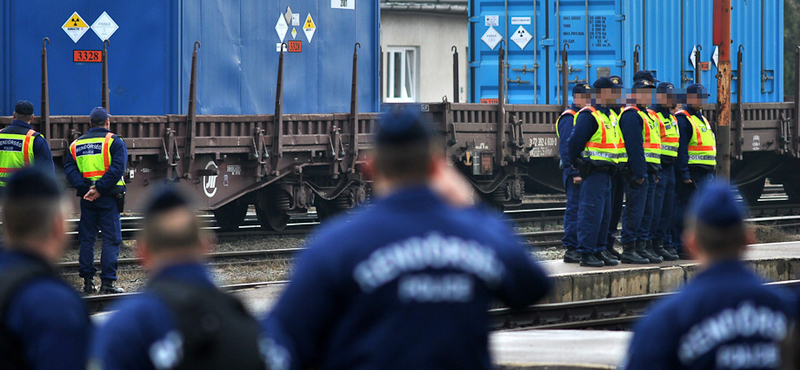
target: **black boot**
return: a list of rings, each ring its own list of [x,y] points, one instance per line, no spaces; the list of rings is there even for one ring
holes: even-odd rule
[[[605,266],[615,266],[619,264],[619,260],[615,259],[609,254],[604,250],[605,251],[598,252],[594,254],[596,258],[603,262]]]
[[[621,256],[621,262],[631,264],[647,264],[651,262],[648,259],[644,258],[636,253],[635,248],[635,242],[628,242],[623,247],[623,252]]]
[[[84,282],[83,293],[87,294],[91,294],[95,293],[96,289],[93,282],[93,277],[84,277]]]
[[[669,253],[673,255],[678,256],[678,252],[672,247],[665,247],[664,249]]]
[[[613,244],[609,244],[611,245],[607,245],[605,250],[607,254],[608,254],[612,257],[618,260],[621,260],[621,253],[618,252],[613,246]]]
[[[103,280],[101,286],[99,293],[102,294],[117,294],[124,293],[124,289],[117,287],[114,286],[114,281],[112,280]]]
[[[693,260],[694,258],[687,252],[683,250],[682,250],[678,252],[678,255],[679,259],[686,260]]]
[[[643,241],[636,241],[635,246],[635,250],[637,254],[644,258],[648,259],[650,263],[659,263],[664,260],[660,257],[650,253],[647,249],[647,242]]]
[[[661,257],[667,261],[674,261],[678,259],[678,256],[670,253],[663,247],[663,239],[651,239],[652,247],[652,251],[657,255]]]
[[[563,259],[565,263],[579,263],[581,260],[581,255],[577,250],[573,249],[567,249],[567,250],[564,255]]]
[[[594,254],[590,253],[582,253],[581,262],[580,261],[580,266],[591,267],[602,267],[605,265],[603,261],[599,260]]]

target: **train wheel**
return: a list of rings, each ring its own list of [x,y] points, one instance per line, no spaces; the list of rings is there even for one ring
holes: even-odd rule
[[[761,178],[752,182],[742,185],[738,185],[739,192],[746,202],[750,205],[754,205],[762,195],[764,189],[765,183],[766,178]]]
[[[242,199],[237,199],[213,211],[217,225],[221,230],[226,231],[236,230],[243,222],[246,216],[248,207],[248,203]]]
[[[289,208],[290,197],[286,192],[279,190],[274,191],[258,191],[256,198],[255,207],[258,220],[263,228],[276,231],[281,231],[285,229],[288,223],[290,217],[286,210]]]

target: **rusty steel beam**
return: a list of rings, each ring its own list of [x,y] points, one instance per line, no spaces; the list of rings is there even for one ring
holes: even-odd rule
[[[459,74],[458,55],[458,51],[456,46],[451,46],[451,50],[453,53],[453,90],[454,88],[453,102],[459,103]]]
[[[41,113],[40,125],[40,129],[46,140],[50,140],[51,134],[49,108],[49,86],[47,62],[47,52],[46,48],[50,41],[46,36],[43,40],[42,49],[42,75],[41,102],[40,115]]]
[[[506,144],[505,140],[506,120],[505,84],[506,80],[505,69],[504,46],[501,40],[501,45],[499,51],[498,75],[499,79],[498,90],[498,102],[496,142],[496,155],[495,162],[498,168],[499,167],[505,166],[505,150]]]
[[[354,47],[352,73],[350,121],[350,157],[349,172],[354,174],[359,152],[359,144],[358,140],[359,128],[358,99],[358,49],[362,47],[360,43],[355,43]]]
[[[107,48],[110,44],[109,40],[104,40],[103,44],[102,57],[102,71],[101,94],[101,106],[110,112],[109,103],[109,88],[108,65],[108,61]]]
[[[201,43],[195,40],[192,56],[189,96],[187,118],[187,131],[186,135],[188,142],[185,149],[185,156],[188,160],[188,164],[184,167],[184,171],[183,177],[187,179],[192,179],[191,168],[192,170],[195,159],[196,131],[196,95],[197,73],[197,60],[198,54],[197,50],[201,47]]]
[[[730,180],[731,146],[730,124],[731,120],[731,101],[730,97],[731,89],[731,69],[730,46],[731,9],[730,0],[714,0],[714,30],[713,34],[714,44],[719,47],[719,52],[717,82],[717,107],[718,111],[717,124],[717,156],[718,160],[717,169],[718,176],[727,180]]]
[[[734,140],[734,145],[735,153],[732,153],[732,157],[738,160],[743,159],[744,128],[743,90],[744,92],[743,83],[744,70],[743,65],[743,46],[739,45],[737,56],[737,79],[736,83],[737,89],[737,136]]]
[[[283,76],[284,54],[285,43],[282,43],[280,52],[278,70],[276,93],[276,99],[274,115],[274,129],[273,133],[274,141],[274,154],[272,157],[273,164],[272,169],[275,176],[279,175],[277,169],[280,159],[283,155],[283,116],[282,112],[283,104]]]
[[[568,43],[564,43],[563,48],[561,55],[562,61],[561,59],[562,79],[561,84],[562,104],[562,108],[565,109],[569,106],[568,101],[569,103],[568,96],[569,84],[568,80],[569,68],[567,52],[569,45]]]

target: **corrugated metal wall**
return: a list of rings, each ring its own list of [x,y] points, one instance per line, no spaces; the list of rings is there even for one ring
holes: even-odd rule
[[[592,82],[601,75],[620,75],[628,87],[632,84],[634,48],[640,45],[640,68],[655,70],[658,79],[672,82],[679,86],[694,83],[694,71],[688,57],[695,44],[701,46],[701,62],[710,62],[715,49],[712,40],[713,1],[703,0],[473,0],[470,4],[470,100],[476,102],[497,98],[497,46],[493,51],[481,38],[486,34],[492,19],[498,18],[498,25],[493,27],[501,36],[514,35],[520,25],[514,23],[514,17],[529,16],[534,20],[522,26],[531,34],[536,30],[536,37],[522,48],[511,39],[508,49],[508,102],[515,104],[561,104],[561,86],[560,55],[565,43],[569,44],[567,51],[571,68],[568,77],[570,89],[576,82]],[[741,44],[744,48],[743,75],[745,89],[743,97],[745,102],[777,102],[783,100],[783,2],[768,0],[732,0],[732,59],[735,69],[736,51]],[[701,80],[712,92],[711,100],[715,100],[716,66],[712,63],[709,70],[701,72]]]
[[[100,104],[101,69],[100,63],[76,63],[72,61],[73,50],[102,50],[102,41],[90,29],[75,44],[60,27],[76,11],[90,26],[105,10],[120,27],[111,37],[109,46],[110,106],[113,114],[173,114],[186,112],[193,41],[201,41],[198,82],[198,114],[273,114],[278,60],[276,44],[281,41],[275,29],[279,15],[285,14],[288,7],[299,16],[300,26],[289,27],[284,40],[302,41],[302,53],[287,53],[284,74],[284,113],[324,113],[349,111],[353,45],[361,42],[359,65],[359,98],[361,111],[376,111],[379,105],[379,2],[361,1],[352,9],[334,9],[331,0],[225,0],[118,2],[91,0],[56,2],[45,0],[1,0],[3,29],[0,83],[0,115],[11,115],[15,100],[26,99],[37,104],[40,98],[41,52],[42,38],[50,37],[49,58],[51,114],[87,114],[92,107]],[[309,43],[302,29],[308,13],[313,19],[317,29]],[[296,29],[297,35],[292,38],[292,28]]]

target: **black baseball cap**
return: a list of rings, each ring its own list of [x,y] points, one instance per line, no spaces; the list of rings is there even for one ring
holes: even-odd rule
[[[32,103],[26,100],[20,100],[15,104],[15,108],[14,112],[19,114],[26,115],[33,115],[34,111],[34,107]]]

